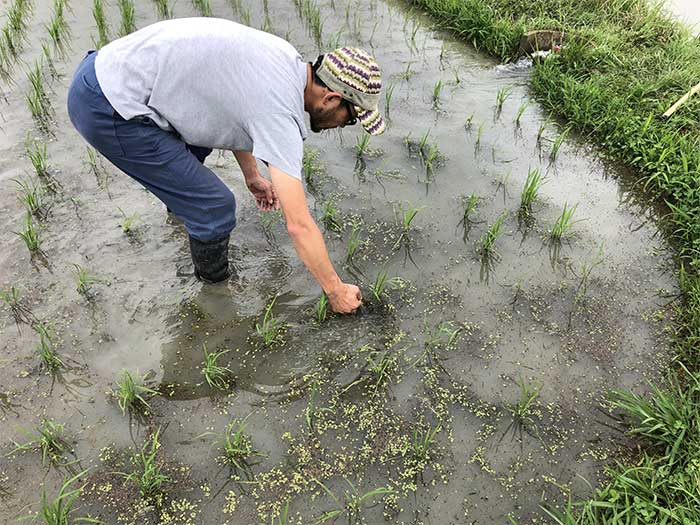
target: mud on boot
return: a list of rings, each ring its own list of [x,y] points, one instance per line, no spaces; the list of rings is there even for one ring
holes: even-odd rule
[[[191,255],[194,267],[194,273],[198,280],[210,283],[216,283],[227,279],[230,275],[228,263],[228,254],[229,234],[221,239],[210,241],[201,241],[189,236]]]

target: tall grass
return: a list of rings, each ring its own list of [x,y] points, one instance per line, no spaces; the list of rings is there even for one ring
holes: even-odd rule
[[[95,44],[98,50],[99,49],[110,42],[109,33],[109,27],[105,16],[103,0],[93,0],[92,14],[95,21],[98,33],[98,38]]]
[[[120,16],[119,36],[125,36],[135,31],[136,30],[135,19],[135,8],[133,0],[118,0],[118,4]]]

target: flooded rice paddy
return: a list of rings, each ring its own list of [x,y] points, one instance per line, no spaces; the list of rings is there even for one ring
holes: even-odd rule
[[[317,319],[320,290],[296,257],[280,216],[263,217],[256,211],[231,153],[213,153],[206,162],[235,191],[239,212],[230,255],[236,274],[223,286],[203,286],[192,275],[186,232],[149,193],[104,161],[93,162],[65,112],[65,95],[72,71],[97,38],[92,1],[71,0],[65,12],[71,35],[65,57],[51,51],[58,77],[53,80],[44,61],[48,98],[55,115],[46,132],[39,131],[26,105],[27,72],[41,55],[53,9],[49,2],[34,2],[22,51],[3,91],[0,167],[2,239],[0,288],[18,288],[32,318],[54,328],[51,342],[63,364],[51,375],[39,357],[40,336],[27,324],[16,325],[7,307],[0,320],[0,502],[1,523],[39,511],[42,489],[52,498],[68,476],[88,470],[72,487],[84,486],[74,513],[112,523],[266,524],[287,523],[446,524],[543,523],[541,508],[590,495],[607,463],[634,453],[634,446],[603,402],[609,389],[644,388],[647,380],[658,376],[666,360],[667,305],[674,291],[669,250],[655,224],[659,212],[643,201],[630,176],[604,160],[582,137],[549,119],[528,93],[529,63],[500,65],[436,28],[402,2],[321,1],[211,2],[212,15],[237,20],[287,38],[310,61],[323,49],[349,44],[367,48],[383,67],[389,130],[363,145],[359,128],[310,136],[306,144],[307,198],[325,234],[332,261],[347,280],[360,283],[366,301],[358,315]],[[50,172],[59,184],[40,223],[43,255],[31,257],[20,236],[26,213],[18,199],[16,179],[36,179],[26,149],[35,139],[46,144]],[[168,478],[157,493],[143,498],[133,477],[135,456],[159,428],[156,463]],[[158,395],[144,393],[148,409],[123,413],[114,394],[122,369],[142,378]],[[45,420],[64,425],[65,446],[52,465],[34,445],[18,450]],[[247,455],[234,467],[222,461],[219,438],[232,421],[243,422]],[[211,388],[202,373],[205,347],[233,372],[227,389]],[[267,347],[255,331],[274,297],[270,315],[284,327],[277,342]],[[529,213],[520,211],[522,187],[535,169],[544,180]],[[143,1],[134,6],[137,28],[157,20],[156,2]],[[551,233],[564,208],[576,209],[560,242],[553,241]],[[112,38],[119,31],[120,9],[115,1],[104,6]],[[77,293],[76,264],[94,277],[87,294]],[[170,3],[176,17],[198,15],[195,2]],[[390,284],[376,300],[370,288],[383,271]],[[135,218],[128,234],[123,231],[127,217]],[[322,27],[310,22],[317,7]],[[404,229],[404,213],[416,214]]]

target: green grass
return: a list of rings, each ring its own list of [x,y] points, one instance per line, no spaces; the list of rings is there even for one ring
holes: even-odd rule
[[[19,232],[13,232],[23,240],[27,248],[32,255],[43,253],[42,249],[41,227],[33,222],[31,213],[27,212],[24,229]]]
[[[224,350],[217,352],[208,352],[206,344],[203,346],[204,358],[203,365],[201,371],[204,376],[206,381],[210,388],[221,390],[227,390],[231,385],[231,381],[233,373],[228,367],[222,366],[218,363],[218,359],[229,352],[229,350]]]
[[[39,322],[35,322],[32,327],[39,337],[39,343],[37,350],[43,365],[50,374],[55,374],[60,369],[65,366],[56,349],[55,333],[52,326]]]
[[[158,452],[161,447],[161,443],[159,441],[160,427],[143,442],[140,452],[132,458],[132,462],[134,470],[128,473],[120,472],[120,474],[128,481],[136,485],[142,498],[147,499],[151,499],[163,493],[165,485],[173,481],[171,477],[163,471],[162,464],[158,460]]]
[[[136,30],[135,19],[135,8],[133,0],[118,0],[118,5],[120,13],[120,24],[118,32],[119,36],[125,36],[135,31]]]
[[[73,523],[101,523],[99,520],[86,517],[71,517],[75,510],[74,507],[84,488],[85,484],[73,489],[68,489],[72,484],[86,474],[88,470],[83,470],[72,477],[64,480],[56,496],[52,499],[48,498],[45,488],[42,489],[42,493],[39,512],[35,515],[23,516],[19,519],[23,521],[26,520],[39,521],[46,525],[69,525]]]
[[[498,257],[495,248],[495,243],[499,239],[503,232],[503,224],[507,216],[507,212],[503,212],[494,222],[482,236],[477,245],[477,253],[485,258]]]
[[[577,206],[569,207],[567,203],[565,203],[561,213],[550,230],[549,235],[550,240],[554,242],[559,242],[563,239],[570,237],[573,231],[573,226],[576,221],[573,220],[573,216],[576,210]]]
[[[286,324],[283,322],[275,318],[272,311],[276,302],[277,296],[274,296],[266,306],[261,320],[255,323],[255,330],[257,334],[261,339],[263,343],[266,347],[271,347],[277,344],[284,343],[283,334]]]
[[[329,305],[328,296],[323,291],[314,308],[314,316],[317,323],[321,324],[326,321],[328,315]]]
[[[104,10],[103,0],[93,0],[92,14],[97,28],[98,36],[95,46],[99,49],[104,46],[110,41],[109,34],[109,28]]]
[[[146,387],[143,383],[143,379],[137,375],[133,375],[127,370],[122,370],[121,374],[117,381],[117,389],[114,393],[123,415],[128,411],[131,413],[139,413],[150,408],[144,396],[149,395],[158,395],[157,391]]]
[[[640,415],[642,421],[665,414],[663,410],[694,411],[695,422],[686,421],[671,432],[698,435],[696,425],[700,398],[695,390],[679,392],[681,385],[696,385],[700,362],[700,192],[697,187],[700,152],[696,142],[700,131],[700,99],[696,96],[667,121],[657,118],[700,79],[700,39],[689,38],[688,31],[659,11],[655,3],[644,0],[612,0],[605,2],[566,0],[545,0],[537,3],[520,0],[413,0],[413,4],[421,7],[481,49],[504,60],[514,59],[520,36],[527,30],[558,28],[567,32],[568,40],[555,60],[542,61],[533,68],[531,88],[544,106],[584,136],[601,144],[607,156],[631,166],[640,182],[637,187],[666,202],[670,210],[662,225],[677,252],[680,295],[674,303],[675,316],[667,328],[673,342],[673,363],[665,398],[654,392],[635,401],[636,406],[644,401],[652,404],[650,415]],[[576,524],[687,523],[700,522],[697,488],[688,483],[688,467],[700,452],[696,439],[677,440],[674,451],[653,435],[643,435],[649,450],[633,465],[610,466],[606,480],[589,500],[565,507],[556,523]],[[548,123],[544,121],[537,136],[540,143]],[[667,429],[669,421],[663,420],[658,428]],[[619,407],[633,413],[635,405]]]
[[[530,169],[527,176],[521,195],[520,206],[520,213],[530,216],[532,213],[532,206],[537,198],[539,190],[544,181],[544,180],[540,173],[539,169]]]
[[[65,428],[63,424],[57,423],[52,420],[44,419],[36,428],[34,433],[26,432],[30,440],[21,444],[15,443],[15,447],[12,452],[24,451],[36,449],[41,453],[42,463],[45,467],[51,465],[60,466],[64,455],[70,451],[70,446],[65,437]]]

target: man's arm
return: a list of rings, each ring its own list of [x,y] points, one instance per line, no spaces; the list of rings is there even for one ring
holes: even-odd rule
[[[235,157],[244,175],[246,185],[253,195],[256,201],[257,207],[262,210],[268,211],[272,209],[279,209],[279,202],[277,196],[271,183],[261,176],[257,168],[256,160],[252,153],[245,151],[233,151]]]
[[[299,257],[320,285],[328,297],[333,310],[340,313],[351,313],[361,305],[361,294],[359,288],[354,285],[343,283],[337,274],[329,258],[323,237],[309,211],[301,181],[270,165],[269,169],[273,187],[278,196],[285,218],[287,229]]]

